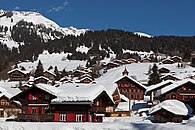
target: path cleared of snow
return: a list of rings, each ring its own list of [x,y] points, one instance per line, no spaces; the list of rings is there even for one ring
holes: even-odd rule
[[[186,124],[176,123],[168,123],[156,124],[152,123],[148,120],[144,120],[144,118],[138,117],[126,117],[122,118],[112,118],[106,119],[106,121],[102,123],[70,123],[50,122],[3,122],[1,119],[0,124],[0,130],[46,130],[185,130],[194,130],[195,126],[195,118],[191,118]]]

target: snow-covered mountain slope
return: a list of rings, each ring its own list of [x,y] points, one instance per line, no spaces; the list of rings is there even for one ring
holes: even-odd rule
[[[19,45],[24,43],[19,43],[14,40],[12,34],[13,36],[13,32],[10,31],[13,30],[13,27],[17,27],[20,25],[21,28],[21,24],[18,25],[18,22],[22,21],[27,22],[24,24],[28,24],[25,26],[30,29],[34,32],[36,32],[37,35],[46,42],[46,41],[51,40],[58,39],[67,35],[71,35],[78,36],[85,33],[88,29],[77,29],[73,27],[65,28],[63,28],[58,25],[54,22],[43,16],[39,13],[38,12],[34,12],[12,11],[8,11],[0,10],[0,26],[4,26],[3,27],[2,31],[0,31],[0,42],[4,43],[2,44],[7,44],[8,47],[18,47]]]
[[[154,37],[150,35],[142,32],[134,32],[134,34],[139,36],[142,37],[146,37],[150,38]]]

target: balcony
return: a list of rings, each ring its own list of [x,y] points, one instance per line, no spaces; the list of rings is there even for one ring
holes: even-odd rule
[[[99,113],[97,112],[102,113],[106,113],[113,112],[113,107],[109,106],[110,107],[94,107],[90,109],[90,112],[94,112]]]
[[[54,114],[19,114],[18,117],[18,121],[25,121],[40,122],[49,122],[54,121]]]

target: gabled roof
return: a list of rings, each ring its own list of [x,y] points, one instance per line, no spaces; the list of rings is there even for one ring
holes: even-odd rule
[[[19,71],[21,73],[26,74],[24,75],[31,73],[29,71],[25,71],[18,68],[16,68],[12,70],[7,73],[9,74],[15,71]]]
[[[170,69],[166,67],[162,66],[163,67],[158,68],[158,70],[165,69],[170,71]]]
[[[181,61],[182,59],[182,57],[176,56],[172,56],[171,59],[176,58],[180,59]]]
[[[54,92],[57,91],[56,87],[53,86],[40,83],[35,85],[34,85],[28,89],[20,92],[20,93],[17,94],[12,97],[12,99],[18,98],[17,97],[22,95],[29,91],[30,91],[35,88],[41,89],[42,90],[56,97],[57,97],[56,93]]]
[[[168,58],[163,60],[160,62],[171,61],[173,64],[174,62],[174,61]]]
[[[46,72],[54,76],[55,76],[57,75],[52,72],[48,70],[45,70],[44,73]]]
[[[51,81],[49,79],[43,76],[39,76],[41,77],[34,78],[34,81],[40,79],[44,79],[48,81]]]
[[[5,83],[5,85],[1,84],[0,87],[0,97],[4,96],[8,98],[9,99],[15,95],[16,94],[20,93],[22,91],[18,88],[14,88],[11,86]]]
[[[124,78],[128,78],[129,79],[140,86],[145,89],[147,89],[147,87],[136,80],[129,76],[125,75],[123,76],[114,82],[116,83],[122,79]]]
[[[163,88],[158,91],[157,91],[156,95],[157,97],[166,93],[182,85],[191,82],[189,83],[195,84],[195,80],[191,79],[183,79],[183,80],[175,82],[174,83]]]
[[[53,103],[73,102],[93,102],[93,100],[97,98],[101,93],[105,92],[113,103],[114,103],[111,96],[106,93],[104,86],[97,84],[86,84],[66,83],[68,84],[63,84],[57,87],[52,86],[47,84],[37,84],[37,87],[43,90],[56,96],[58,98],[53,99],[52,102]]]
[[[162,87],[161,86],[173,84],[175,81],[171,80],[165,80],[167,81],[163,81],[157,84],[149,86],[148,87],[146,91],[146,93],[158,88]]]
[[[178,77],[169,73],[161,77],[161,79],[166,78],[164,77],[170,76],[176,79],[180,80],[182,79]]]
[[[93,81],[92,78],[88,77],[84,77],[81,79],[79,80],[82,81],[86,79],[91,80],[89,81]]]
[[[162,109],[166,109],[165,110],[170,112],[176,115],[180,115],[187,116],[187,115],[192,113],[192,108],[189,108],[191,107],[185,105],[183,102],[176,100],[166,100],[162,102],[153,107],[149,110],[149,114],[152,114]]]

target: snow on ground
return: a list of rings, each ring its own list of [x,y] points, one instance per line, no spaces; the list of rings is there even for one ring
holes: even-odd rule
[[[195,126],[195,119],[193,116],[186,124],[178,123],[160,123],[162,124],[155,123],[155,124],[150,122],[150,121],[143,117],[134,116],[136,117],[131,117],[105,118],[103,123],[70,123],[50,122],[4,122],[4,119],[0,120],[0,129],[3,130],[44,130],[42,129],[49,130],[184,130],[182,129],[189,130],[194,130]]]
[[[32,71],[35,70],[37,65],[38,65],[38,61],[41,60],[42,63],[45,70],[46,70],[51,66],[53,66],[53,69],[56,65],[57,66],[59,71],[64,70],[62,69],[68,70],[72,70],[76,69],[79,65],[84,66],[86,65],[86,61],[74,60],[69,60],[66,58],[68,54],[69,53],[55,53],[49,54],[48,51],[44,51],[43,53],[39,55],[38,60],[34,62],[22,62],[19,64],[18,65],[18,66],[22,65],[20,66],[26,67],[24,68],[28,71]]]

